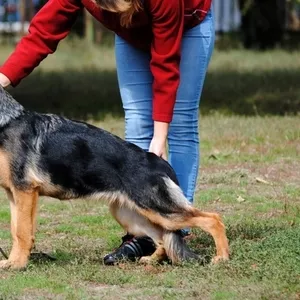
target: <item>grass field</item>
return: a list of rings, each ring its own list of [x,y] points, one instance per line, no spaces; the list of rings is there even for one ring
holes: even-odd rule
[[[26,107],[41,111],[57,112],[71,117],[83,119],[94,119],[101,120],[108,115],[123,117],[123,112],[118,89],[115,67],[114,51],[108,47],[86,49],[86,44],[75,40],[62,42],[55,55],[50,55],[28,78],[24,79],[17,89],[11,91]],[[299,51],[289,52],[281,50],[262,53],[241,50],[223,51],[215,50],[208,72],[201,101],[201,112],[206,114],[217,111],[228,114],[249,115],[278,115],[300,113],[300,107],[300,56]],[[13,49],[2,46],[0,53],[0,65]]]
[[[300,60],[298,54],[279,51],[268,53],[257,53],[245,51],[215,52],[208,75],[203,97],[203,113],[200,124],[201,142],[201,166],[194,205],[204,210],[217,211],[222,215],[227,229],[232,255],[231,261],[220,266],[188,264],[177,266],[164,265],[156,266],[143,266],[133,263],[125,263],[115,267],[105,267],[102,263],[102,256],[119,244],[123,231],[111,217],[106,206],[95,202],[62,202],[52,199],[41,199],[38,219],[37,250],[53,254],[58,259],[54,262],[31,261],[29,268],[23,272],[0,271],[0,299],[215,299],[300,299],[300,126],[299,115],[280,115],[284,106],[286,112],[299,111],[299,89]],[[107,49],[85,53],[80,44],[72,57],[67,51],[70,46],[63,44],[60,52],[50,57],[12,93],[24,104],[44,111],[49,109],[70,116],[85,119],[122,137],[124,128],[111,50]],[[0,193],[0,245],[7,253],[10,249],[9,212],[6,197]],[[215,251],[211,237],[195,229],[193,238],[187,243],[199,254],[211,257]],[[1,58],[5,57],[10,50],[4,48]]]

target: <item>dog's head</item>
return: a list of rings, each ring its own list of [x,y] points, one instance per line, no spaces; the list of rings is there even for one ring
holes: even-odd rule
[[[23,106],[16,101],[0,84],[0,127],[2,127],[8,124],[11,120],[16,118],[20,116],[24,111],[24,110]]]

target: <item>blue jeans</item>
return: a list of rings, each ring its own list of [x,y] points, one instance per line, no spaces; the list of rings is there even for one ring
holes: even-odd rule
[[[183,36],[180,69],[180,84],[178,89],[173,118],[170,124],[168,136],[169,162],[175,171],[179,181],[180,186],[188,200],[192,203],[198,174],[199,162],[199,137],[198,132],[199,106],[200,98],[208,66],[214,47],[214,22],[211,10],[201,24],[185,32]],[[150,54],[135,48],[116,35],[115,44],[115,48],[118,80],[123,106],[125,113],[125,139],[137,145],[145,150],[149,150],[149,146],[153,135],[152,104],[152,87],[153,77],[150,70]]]

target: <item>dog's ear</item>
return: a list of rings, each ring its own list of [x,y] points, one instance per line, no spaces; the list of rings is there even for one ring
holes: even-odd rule
[[[3,97],[8,94],[8,93],[4,87],[0,84],[0,90],[1,100],[2,98]]]
[[[9,123],[11,120],[16,118],[20,116],[24,111],[24,109],[22,105],[15,100],[9,92],[7,92],[0,84],[0,127],[1,127]]]

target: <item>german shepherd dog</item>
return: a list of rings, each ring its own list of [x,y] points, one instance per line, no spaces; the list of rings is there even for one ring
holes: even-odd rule
[[[43,114],[27,111],[4,89],[0,86],[0,184],[5,190],[10,201],[11,219],[12,248],[8,259],[0,261],[0,268],[22,269],[26,267],[34,244],[38,200],[39,196],[48,196],[62,200],[79,199],[103,199],[107,201],[112,215],[127,232],[136,236],[150,236],[156,244],[156,251],[150,257],[143,257],[139,260],[144,263],[159,261],[168,257],[173,264],[186,259],[197,257],[187,246],[178,231],[184,228],[199,227],[213,236],[216,247],[216,255],[212,262],[229,259],[229,248],[224,226],[218,214],[203,212],[192,206],[184,196],[174,172],[168,162],[154,154],[146,151],[106,131],[83,122],[74,121],[52,114]]]

